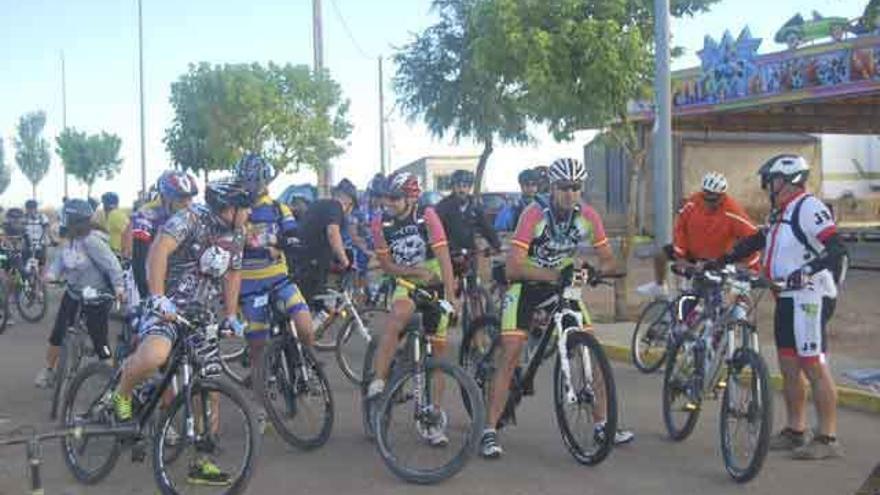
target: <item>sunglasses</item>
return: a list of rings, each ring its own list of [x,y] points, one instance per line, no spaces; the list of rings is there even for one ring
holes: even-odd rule
[[[387,200],[396,201],[397,201],[401,200],[405,198],[405,195],[401,194],[388,194],[383,197],[387,199]]]
[[[577,183],[563,183],[561,184],[557,184],[556,187],[559,190],[565,192],[575,192],[581,190],[581,184]]]
[[[721,198],[721,196],[716,194],[704,194],[704,201],[708,203],[714,204],[720,202]]]

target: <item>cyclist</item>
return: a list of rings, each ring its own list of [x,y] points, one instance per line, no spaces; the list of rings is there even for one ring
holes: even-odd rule
[[[156,183],[157,197],[144,204],[132,215],[126,236],[130,237],[132,271],[141,299],[145,299],[149,294],[147,281],[146,262],[149,249],[159,229],[172,215],[178,211],[187,209],[190,205],[193,197],[198,194],[198,188],[193,177],[183,172],[172,170],[168,170],[161,175]]]
[[[474,174],[466,170],[457,170],[451,175],[452,193],[440,201],[436,206],[436,211],[442,222],[449,241],[450,251],[454,254],[459,253],[463,248],[473,252],[476,248],[475,235],[478,231],[489,243],[494,250],[500,250],[500,242],[496,232],[492,227],[483,211],[482,207],[472,196],[472,190],[474,182]]]
[[[288,277],[288,267],[284,252],[289,239],[295,239],[297,225],[288,206],[271,199],[267,187],[276,176],[276,169],[257,154],[246,154],[235,166],[236,178],[254,199],[247,225],[241,272],[242,276],[241,295],[242,313],[247,324],[245,336],[249,347],[252,362],[261,363],[263,350],[267,340],[270,321],[264,307],[257,307],[257,299],[271,291],[274,297],[284,301],[284,306],[302,342],[311,346],[313,339],[312,321],[306,302],[297,286]],[[254,392],[261,398],[262,377],[256,375],[252,381]],[[262,366],[255,366],[254,370],[261,370]]]
[[[23,219],[25,240],[24,247],[24,261],[33,257],[38,260],[40,267],[44,266],[46,262],[46,249],[48,244],[56,244],[50,229],[48,217],[44,214],[39,212],[37,208],[37,200],[31,199],[26,201],[25,206],[25,214]]]
[[[777,299],[774,318],[774,331],[780,368],[783,378],[783,396],[786,404],[787,422],[779,434],[771,440],[771,450],[792,450],[795,459],[820,459],[843,456],[843,449],[836,435],[836,413],[837,393],[827,358],[827,341],[824,328],[830,316],[828,298],[836,295],[835,278],[839,277],[846,250],[830,212],[820,200],[806,191],[806,183],[811,169],[803,156],[783,154],[772,158],[761,168],[762,185],[768,193],[772,208],[768,228],[737,244],[730,253],[721,259],[721,263],[736,261],[763,250],[763,270],[769,278],[786,281],[786,286]],[[819,425],[818,434],[811,439],[807,429],[806,402],[802,373],[806,375],[815,399]]]
[[[500,211],[495,220],[494,225],[495,230],[500,231],[514,231],[518,220],[523,210],[534,201],[538,192],[539,182],[541,178],[538,172],[533,169],[526,169],[519,173],[518,180],[521,191],[521,196],[515,204],[507,205]]]
[[[101,197],[101,201],[103,210],[97,221],[104,229],[108,233],[110,246],[117,255],[122,255],[123,237],[124,233],[128,227],[129,222],[129,218],[123,211],[119,209],[119,198],[117,194],[113,192],[106,192]]]
[[[135,352],[125,361],[119,385],[112,395],[116,419],[123,423],[132,420],[132,394],[135,387],[153,374],[166,362],[176,338],[176,326],[168,321],[181,308],[193,302],[191,298],[198,275],[200,259],[210,246],[219,246],[230,254],[231,262],[223,284],[224,319],[221,324],[221,331],[243,335],[244,326],[237,318],[240,275],[244,238],[243,227],[250,213],[251,196],[241,185],[228,179],[207,184],[205,192],[205,206],[193,205],[177,212],[161,227],[147,259],[150,296],[145,304],[157,314],[144,319],[139,328],[140,342]],[[224,472],[206,455],[190,466],[188,481],[194,484],[225,485],[231,480],[229,474]]]
[[[665,246],[657,254],[654,261],[655,281],[638,287],[636,292],[649,297],[667,295],[666,270],[668,262],[677,260],[696,261],[717,259],[730,250],[737,241],[755,234],[758,230],[739,203],[728,192],[728,181],[724,175],[716,172],[708,172],[702,179],[701,191],[695,193],[688,198],[681,209],[675,223],[673,244]],[[759,253],[755,253],[743,262],[754,270],[758,271],[760,258]]]
[[[388,210],[384,218],[375,217],[371,227],[377,255],[382,271],[390,276],[404,278],[430,290],[441,291],[448,302],[454,297],[454,284],[452,266],[443,225],[433,207],[416,205],[421,191],[416,175],[404,172],[398,172],[389,178],[386,194]],[[391,313],[377,351],[374,365],[375,377],[368,386],[367,401],[378,397],[384,390],[391,360],[397,347],[400,333],[411,319],[416,309],[406,290],[398,286],[392,296]],[[446,337],[448,317],[432,312],[423,314],[425,327],[431,337],[438,357],[446,355]],[[448,438],[442,429],[432,426],[426,438],[432,445],[441,446],[448,443]]]
[[[345,218],[357,205],[357,190],[350,181],[343,179],[333,190],[332,198],[318,200],[310,205],[302,223],[300,233],[303,244],[302,259],[296,260],[298,276],[297,281],[315,315],[314,327],[319,327],[328,316],[321,301],[315,299],[315,296],[321,294],[326,284],[331,263],[335,259],[344,270],[350,269],[352,263],[345,249],[342,232],[349,227]]]
[[[549,204],[540,199],[528,206],[521,216],[511,242],[511,249],[507,255],[506,274],[511,283],[505,298],[502,316],[502,333],[503,359],[493,379],[492,394],[488,407],[488,423],[481,440],[481,455],[487,458],[498,458],[504,453],[498,441],[496,428],[508,398],[510,382],[527,337],[529,318],[536,306],[554,293],[556,284],[563,283],[563,274],[574,265],[578,246],[583,242],[590,242],[599,256],[601,271],[614,271],[616,264],[601,219],[593,208],[580,202],[580,191],[587,174],[584,165],[576,159],[562,158],[554,161],[549,168],[550,192]],[[634,438],[632,432],[618,429],[614,443],[628,443]],[[604,433],[604,417],[595,417],[598,435]],[[586,331],[591,329],[589,316],[582,306]],[[547,285],[527,284],[523,282],[542,282]]]
[[[48,388],[53,385],[55,373],[66,329],[74,324],[78,314],[83,289],[89,287],[103,293],[115,293],[118,299],[122,300],[123,290],[123,273],[118,260],[110,248],[92,229],[91,219],[94,212],[86,201],[79,199],[71,199],[64,205],[64,212],[67,219],[68,237],[61,250],[54,258],[47,270],[45,277],[49,280],[66,279],[66,288],[59,307],[46,355],[46,367],[40,371],[35,381],[37,388]],[[86,325],[99,360],[109,360],[111,356],[108,340],[108,331],[110,303],[91,305],[84,305],[82,311],[85,316]]]

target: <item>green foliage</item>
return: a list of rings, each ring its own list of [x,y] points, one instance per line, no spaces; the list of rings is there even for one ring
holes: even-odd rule
[[[8,187],[10,183],[11,179],[11,175],[10,171],[7,167],[5,161],[5,155],[4,144],[2,138],[0,138],[0,194],[3,194]]]
[[[99,177],[109,181],[119,172],[122,161],[118,156],[121,145],[121,140],[118,136],[104,132],[92,135],[69,128],[56,137],[57,152],[65,166],[65,171],[87,185],[89,197],[94,183]]]
[[[243,64],[216,66],[203,63],[193,66],[172,85],[171,101],[175,114],[172,126],[167,129],[164,141],[176,167],[197,172],[229,169],[244,152],[259,152],[281,171],[297,171],[303,164],[318,171],[327,166],[330,160],[344,151],[340,143],[350,134],[351,126],[347,120],[348,102],[342,100],[341,89],[325,72],[314,74],[306,66]]]
[[[46,114],[42,110],[24,115],[20,118],[17,128],[17,135],[15,140],[16,152],[16,161],[19,168],[32,185],[32,195],[36,197],[36,185],[40,182],[47,172],[50,164],[49,143],[41,136],[46,120]]]

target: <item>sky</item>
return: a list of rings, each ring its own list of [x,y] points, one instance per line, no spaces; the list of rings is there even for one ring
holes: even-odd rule
[[[13,170],[11,186],[0,198],[1,205],[21,204],[30,194],[30,185],[15,165],[14,132],[20,115],[37,110],[47,111],[45,134],[54,152],[54,137],[63,129],[61,57],[64,53],[66,73],[67,126],[91,133],[107,131],[122,137],[122,172],[111,181],[95,183],[94,196],[110,189],[120,194],[124,203],[131,203],[140,185],[137,0],[0,0],[0,129],[6,165]],[[311,0],[143,0],[145,122],[147,182],[152,182],[170,163],[162,139],[174,113],[169,102],[170,84],[187,71],[188,64],[206,61],[213,64],[257,62],[312,64]],[[377,56],[385,56],[384,79],[389,163],[392,169],[426,155],[472,155],[481,150],[473,143],[433,139],[421,122],[410,122],[395,110],[391,79],[395,68],[389,58],[393,51],[436,20],[428,0],[323,0],[324,63],[350,102],[349,118],[354,128],[345,144],[346,152],[334,161],[336,179],[349,177],[362,187],[379,168],[379,124]],[[673,44],[685,47],[685,55],[673,62],[674,70],[698,65],[697,54],[707,33],[719,40],[726,28],[735,36],[747,24],[755,37],[764,38],[759,53],[783,49],[771,40],[776,30],[796,12],[853,17],[859,16],[868,0],[723,0],[705,15],[672,21]],[[557,143],[540,128],[533,128],[538,142],[532,146],[496,146],[487,167],[487,190],[516,190],[516,174],[524,168],[547,163],[560,156],[582,156],[582,147],[594,133],[579,132],[571,142]],[[50,171],[36,189],[42,204],[58,204],[64,192],[60,160],[53,151]],[[315,181],[311,172],[280,176],[271,189],[278,192],[291,183]],[[70,196],[85,195],[86,187],[70,179]]]

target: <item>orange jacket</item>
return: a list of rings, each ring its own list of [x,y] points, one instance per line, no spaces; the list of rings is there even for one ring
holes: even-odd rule
[[[729,252],[737,241],[756,233],[757,229],[743,209],[733,198],[725,193],[718,208],[710,213],[705,204],[702,191],[690,196],[680,211],[674,227],[673,249],[677,258],[687,258],[704,260],[717,259]],[[758,269],[760,254],[756,253],[745,261],[751,268]]]

